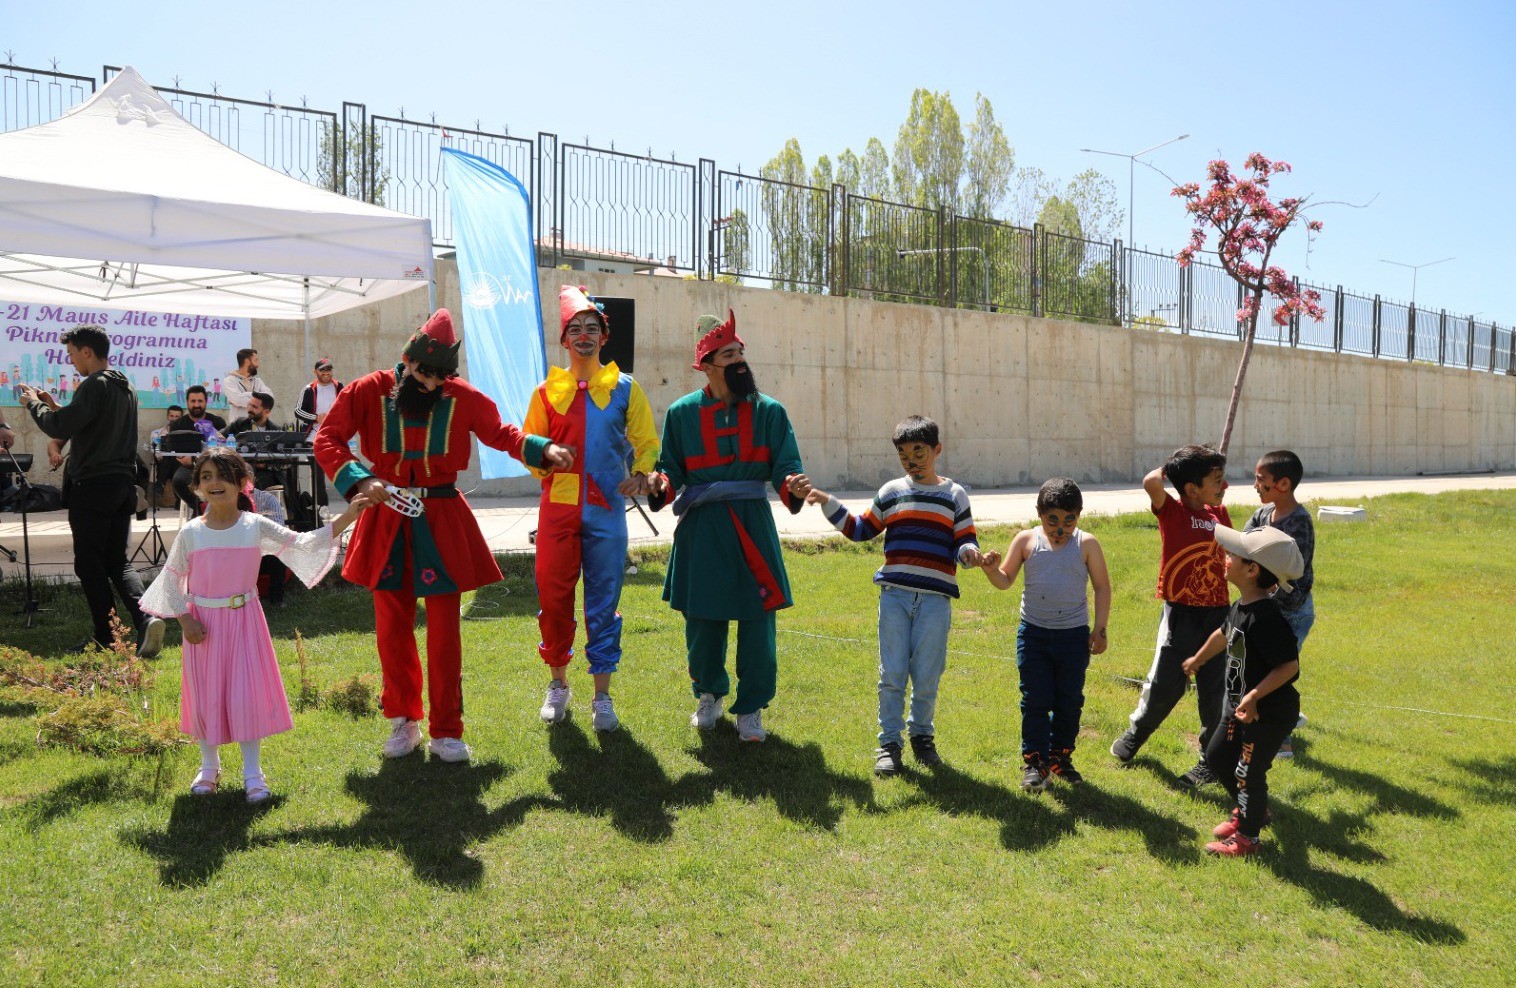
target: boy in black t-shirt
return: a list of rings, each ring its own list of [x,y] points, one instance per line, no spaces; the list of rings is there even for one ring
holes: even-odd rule
[[[1212,634],[1198,652],[1182,663],[1185,674],[1192,675],[1224,649],[1227,653],[1222,725],[1211,734],[1205,752],[1206,764],[1227,789],[1236,806],[1230,819],[1214,829],[1216,840],[1206,845],[1206,850],[1217,855],[1242,856],[1258,851],[1260,830],[1269,821],[1267,773],[1283,741],[1295,725],[1301,703],[1294,685],[1300,669],[1296,637],[1269,593],[1277,585],[1286,592],[1305,569],[1297,543],[1278,528],[1264,528],[1242,533],[1217,526],[1214,537],[1226,553],[1226,579],[1239,589],[1223,627]]]

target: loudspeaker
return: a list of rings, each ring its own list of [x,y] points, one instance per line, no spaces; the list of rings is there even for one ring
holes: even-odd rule
[[[635,300],[630,298],[616,298],[596,296],[595,301],[603,304],[605,313],[610,329],[610,338],[601,350],[601,359],[603,363],[615,362],[620,370],[629,374],[634,373],[635,333]]]

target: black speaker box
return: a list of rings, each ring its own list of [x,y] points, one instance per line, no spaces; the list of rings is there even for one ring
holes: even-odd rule
[[[601,358],[603,363],[615,362],[620,370],[629,374],[634,373],[634,363],[636,332],[635,321],[635,300],[630,298],[619,298],[595,296],[595,300],[603,305],[610,331],[610,338],[602,349]]]

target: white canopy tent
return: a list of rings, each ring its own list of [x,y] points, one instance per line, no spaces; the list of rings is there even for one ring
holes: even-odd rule
[[[191,314],[307,320],[433,284],[431,221],[358,201],[305,184],[241,155],[188,123],[132,68],[126,67],[88,101],[51,122],[0,136],[0,298],[19,302],[68,303]]]

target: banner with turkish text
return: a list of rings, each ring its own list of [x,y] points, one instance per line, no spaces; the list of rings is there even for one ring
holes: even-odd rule
[[[184,407],[186,389],[196,383],[206,388],[210,409],[227,407],[221,384],[223,376],[237,367],[236,351],[251,346],[251,319],[147,311],[0,301],[0,405],[18,406],[22,384],[51,393],[60,404],[67,404],[82,378],[75,371],[60,337],[75,326],[90,325],[102,328],[110,339],[109,365],[125,374],[136,389],[140,409],[163,408],[176,404]]]

